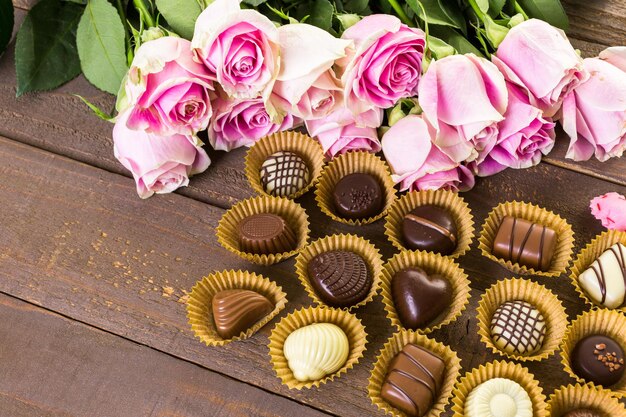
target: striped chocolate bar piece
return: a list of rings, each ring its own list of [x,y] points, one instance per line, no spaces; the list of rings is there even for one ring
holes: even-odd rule
[[[522,219],[508,216],[503,219],[496,236],[494,240],[492,252],[494,256],[537,270],[545,271],[549,270],[557,243],[557,236],[555,231],[545,226]]]

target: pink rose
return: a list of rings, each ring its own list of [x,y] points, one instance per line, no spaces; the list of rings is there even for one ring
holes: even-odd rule
[[[626,72],[626,46],[621,46],[617,47],[611,47],[606,49],[600,53],[599,58],[604,60],[615,66],[625,72]]]
[[[327,157],[332,158],[339,154],[354,150],[362,150],[374,153],[380,151],[381,147],[378,137],[377,128],[381,125],[383,117],[383,111],[380,109],[372,109],[359,116],[359,121],[358,123],[351,111],[345,108],[341,108],[324,118],[315,120],[305,120],[306,127],[310,135],[319,141]]]
[[[347,57],[339,61],[342,72],[342,81],[344,88],[344,99],[347,107],[357,115],[372,108],[390,108],[401,98],[415,96],[422,73],[422,61],[425,45],[425,35],[422,30],[406,26],[395,16],[378,14],[365,17],[343,33],[342,38],[354,41],[354,48]]]
[[[410,190],[432,190],[445,189],[457,191],[466,191],[473,188],[475,181],[474,176],[468,168],[455,162],[432,142],[437,132],[421,116],[409,115],[396,122],[384,135],[382,141],[382,147],[384,155],[392,170],[392,177],[395,183],[399,183],[401,191]]]
[[[237,98],[255,98],[261,95],[268,99],[274,81],[278,73],[280,62],[279,58],[278,29],[268,18],[255,10],[249,9],[240,10],[239,0],[215,0],[201,13],[196,22],[192,46],[198,57],[215,77],[223,89],[229,96]]]
[[[563,31],[554,27],[543,21],[535,19],[531,19],[513,27],[500,45],[492,59],[508,80],[525,89],[529,95],[532,104],[544,111],[546,116],[551,117],[557,113],[561,105],[563,98],[577,86],[589,77],[583,67],[582,60],[571,45]]]
[[[626,232],[626,199],[624,196],[614,192],[611,192],[595,198],[591,200],[590,205],[592,215],[602,222],[603,226],[609,229]]]
[[[196,137],[177,134],[169,136],[163,136],[138,130],[132,130],[127,127],[128,112],[120,115],[113,129],[114,149],[115,156],[132,174],[135,180],[138,194],[141,198],[147,198],[156,193],[169,193],[182,186],[187,186],[189,182],[189,176],[205,171],[210,164],[210,159],[201,146],[201,142]]]
[[[282,114],[289,113],[306,120],[319,119],[329,114],[342,104],[342,87],[332,68],[336,60],[346,56],[345,50],[353,42],[335,38],[327,32],[314,26],[306,24],[290,24],[279,27],[281,54],[281,68],[273,89],[271,100],[278,112]]]
[[[210,75],[204,66],[193,61],[189,40],[174,37],[162,37],[142,44],[138,50],[126,78],[118,99],[117,108],[121,114],[130,108],[127,124],[130,129],[142,130],[159,135],[167,136],[175,134],[192,135],[206,128],[212,115],[211,100],[210,94],[213,89]]]
[[[437,132],[435,144],[456,163],[476,161],[480,163],[495,145],[498,137],[498,123],[503,120],[507,105],[507,90],[504,78],[495,66],[487,60],[471,54],[465,55],[452,55],[432,63],[419,85],[419,103],[423,110],[424,117]]]
[[[250,146],[261,138],[270,134],[292,128],[294,124],[294,119],[290,114],[286,115],[281,123],[274,123],[269,115],[262,98],[243,100],[237,100],[217,98],[214,103],[214,115],[208,130],[209,140],[214,149],[228,151],[243,146]]]
[[[520,88],[507,82],[509,102],[504,120],[498,124],[498,138],[495,146],[489,153],[483,162],[477,165],[476,172],[478,176],[487,176],[495,174],[507,168],[524,169],[537,165],[541,161],[542,155],[547,155],[553,148],[555,141],[555,123],[543,117],[541,110],[530,104],[528,97]]]
[[[599,161],[605,161],[612,157],[620,157],[626,148],[626,73],[608,62],[596,58],[584,59],[584,67],[591,74],[589,79],[578,87],[566,97],[563,104],[561,121],[563,128],[570,138],[570,144],[566,157],[577,161],[588,160],[593,154]]]

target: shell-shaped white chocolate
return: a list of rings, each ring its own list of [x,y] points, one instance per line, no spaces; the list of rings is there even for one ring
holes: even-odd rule
[[[514,381],[504,378],[494,378],[483,383],[474,388],[467,397],[465,405],[465,417],[533,417],[533,409],[531,400],[528,394],[521,385]]]
[[[302,382],[318,380],[339,370],[345,363],[348,357],[349,349],[349,341],[344,331],[339,327],[330,323],[316,323],[298,329],[291,333],[285,341],[283,350],[289,366],[297,380]]]
[[[590,298],[597,303],[609,308],[618,308],[624,305],[626,293],[626,247],[620,243],[616,243],[600,255],[600,257],[593,262],[590,267],[581,274],[578,279],[580,285]]]

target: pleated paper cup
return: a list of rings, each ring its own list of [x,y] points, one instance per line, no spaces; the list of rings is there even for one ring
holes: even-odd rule
[[[422,269],[429,275],[439,274],[449,280],[453,291],[452,302],[448,309],[442,313],[438,319],[427,327],[416,330],[417,332],[427,334],[456,320],[466,308],[470,298],[470,284],[468,276],[460,266],[450,258],[428,252],[418,251],[409,251],[405,250],[394,256],[385,264],[382,273],[381,292],[386,313],[392,324],[400,330],[405,329],[397,313],[391,288],[391,284],[395,274],[405,269],[418,267]]]
[[[310,307],[297,310],[282,319],[274,328],[270,336],[269,353],[274,370],[284,385],[291,389],[301,390],[319,386],[335,379],[354,367],[364,355],[367,335],[360,319],[346,310],[324,307]],[[302,382],[297,380],[293,374],[284,355],[284,342],[290,334],[298,329],[316,323],[331,323],[341,328],[347,336],[349,343],[349,353],[346,362],[338,371],[319,380]]]
[[[528,369],[518,364],[502,361],[495,361],[480,366],[465,374],[458,382],[453,392],[453,417],[465,417],[465,403],[467,398],[472,391],[481,384],[495,378],[503,378],[511,380],[519,384],[528,394],[532,403],[533,413],[533,417],[548,417],[546,399],[538,382]]]
[[[260,196],[241,201],[233,206],[224,214],[219,223],[216,232],[220,244],[232,253],[252,263],[263,265],[271,265],[289,258],[297,254],[307,244],[309,233],[309,225],[307,213],[300,205],[287,198],[283,198],[264,196]],[[241,251],[238,233],[238,226],[241,221],[250,215],[269,213],[281,216],[292,229],[297,237],[297,245],[295,249],[287,252],[267,254],[258,254]]]
[[[379,251],[374,245],[364,238],[355,235],[347,234],[339,234],[324,237],[313,242],[304,248],[298,255],[296,259],[296,272],[300,281],[311,299],[318,305],[328,306],[319,297],[310,283],[308,272],[308,264],[314,257],[323,253],[336,250],[352,252],[362,257],[366,263],[372,280],[372,284],[369,292],[363,300],[349,307],[344,307],[345,310],[351,310],[366,304],[371,301],[378,291],[380,284],[383,265],[382,257]]]
[[[593,309],[578,316],[569,326],[560,348],[561,360],[565,370],[571,377],[576,379],[580,383],[587,383],[594,384],[578,376],[573,370],[570,363],[570,357],[577,343],[586,336],[597,334],[608,336],[614,340],[626,351],[626,316],[620,311],[604,309]],[[622,398],[626,397],[626,372],[621,380],[608,388],[616,395]]]
[[[547,405],[550,417],[561,417],[571,411],[578,409],[587,409],[595,411],[604,417],[626,417],[626,408],[617,398],[613,397],[610,391],[597,387],[592,384],[577,384],[573,385],[563,386],[554,391],[550,396]]]
[[[315,192],[316,196],[316,201],[322,212],[336,221],[351,225],[360,225],[372,223],[384,217],[390,207],[396,198],[396,193],[389,169],[386,163],[382,159],[371,153],[362,151],[352,151],[339,156],[331,161],[323,170]],[[362,173],[369,174],[376,178],[380,186],[383,193],[383,206],[380,213],[373,217],[361,219],[352,219],[344,218],[336,214],[333,199],[333,194],[335,187],[339,180],[348,175],[354,173]]]
[[[390,209],[386,218],[385,229],[385,233],[390,241],[397,249],[401,250],[410,249],[405,246],[402,231],[402,224],[405,215],[418,207],[426,205],[432,205],[440,207],[444,209],[450,213],[454,219],[457,229],[457,245],[453,253],[449,256],[453,258],[459,257],[466,253],[470,248],[474,235],[474,225],[473,216],[469,207],[465,200],[456,193],[451,191],[440,190],[436,191],[428,190],[430,191],[413,191],[406,194],[395,202]]]
[[[620,243],[626,246],[626,232],[621,232],[613,230],[608,230],[595,237],[578,255],[570,271],[570,278],[576,290],[585,301],[589,305],[601,308],[607,308],[591,299],[580,285],[578,278],[585,271],[590,267],[592,263],[596,260],[607,250],[616,243]],[[615,310],[620,310],[626,313],[626,305]]]
[[[514,273],[522,275],[534,275],[550,277],[557,277],[567,270],[572,255],[574,243],[574,233],[570,224],[564,219],[551,211],[532,204],[514,201],[500,204],[490,212],[483,225],[479,240],[479,248],[484,256],[500,264]],[[493,244],[501,223],[505,216],[510,216],[522,219],[551,228],[556,232],[557,242],[549,271],[536,270],[526,266],[499,258],[492,254]]]
[[[295,199],[303,195],[307,192],[316,184],[318,180],[325,162],[323,149],[320,144],[309,136],[295,131],[283,131],[264,137],[257,142],[248,150],[245,160],[245,172],[249,183],[253,190],[259,194],[264,195],[269,195],[266,191],[261,182],[260,174],[261,168],[266,159],[273,154],[280,151],[290,151],[300,156],[304,161],[309,169],[310,179],[308,184],[300,190],[286,197],[291,199]]]
[[[524,279],[505,279],[497,282],[493,285],[482,295],[477,308],[478,330],[481,340],[492,352],[519,361],[540,361],[546,359],[555,353],[563,339],[568,325],[568,318],[562,303],[554,293],[544,286],[535,282]],[[524,355],[508,353],[498,348],[494,343],[491,336],[490,327],[493,316],[498,308],[505,302],[516,300],[525,301],[534,306],[544,318],[546,325],[546,332],[542,346],[537,352],[531,355]]]
[[[196,283],[192,289],[187,302],[187,317],[195,336],[208,346],[222,346],[233,341],[249,338],[269,322],[283,310],[287,302],[286,295],[276,283],[260,275],[251,272],[238,270],[230,270],[212,273]],[[217,332],[213,315],[212,302],[214,295],[221,291],[233,289],[252,290],[264,296],[274,305],[274,309],[251,327],[239,335],[229,339],[223,339]]]
[[[392,406],[383,399],[381,393],[388,371],[389,366],[394,357],[409,343],[417,345],[430,351],[443,359],[446,365],[445,370],[444,381],[439,391],[438,396],[430,410],[423,417],[437,417],[442,414],[450,400],[453,388],[458,378],[461,367],[461,361],[451,348],[424,335],[410,330],[403,330],[392,335],[384,345],[376,360],[368,382],[368,394],[372,403],[385,413],[397,417],[407,417],[405,413]]]

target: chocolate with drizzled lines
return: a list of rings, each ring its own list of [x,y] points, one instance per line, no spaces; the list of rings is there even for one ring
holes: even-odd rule
[[[589,268],[579,275],[578,280],[581,287],[590,299],[596,303],[605,307],[613,309],[623,307],[626,303],[626,246],[620,243],[616,243],[604,252],[591,264]]]
[[[552,262],[558,238],[556,232],[547,226],[531,222],[523,219],[510,216],[506,216],[502,221],[493,243],[492,253],[497,257],[537,270],[544,271],[548,271]]]

